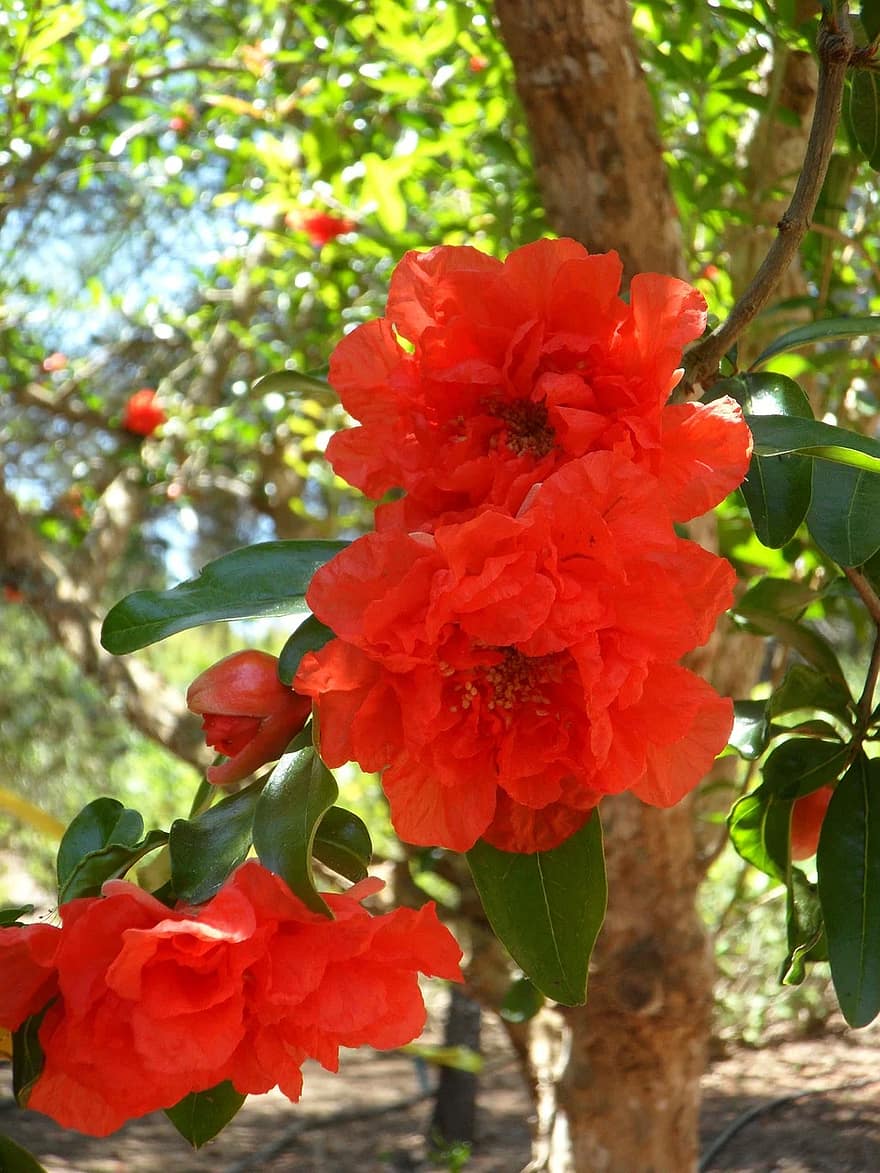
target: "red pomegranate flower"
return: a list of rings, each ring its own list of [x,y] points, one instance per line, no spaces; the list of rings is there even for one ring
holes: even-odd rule
[[[352,219],[338,216],[328,212],[317,212],[305,214],[297,212],[291,214],[287,219],[289,227],[303,231],[307,234],[311,244],[316,247],[321,247],[338,237],[356,231],[358,227],[357,223]]]
[[[329,920],[309,911],[279,878],[252,861],[241,866],[213,899],[199,908],[169,909],[132,883],[110,880],[99,898],[81,898],[61,907],[62,927],[38,926],[0,930],[0,964],[11,980],[0,985],[0,1024],[12,1029],[56,992],[38,1032],[46,1063],[30,1093],[28,1106],[50,1116],[63,1126],[92,1135],[107,1135],[130,1119],[173,1105],[186,1095],[229,1079],[241,1093],[261,1093],[277,1085],[291,1100],[300,1097],[302,1063],[309,1057],[336,1071],[339,1046],[397,1047],[413,1039],[424,1026],[425,1010],[418,983],[419,972],[459,981],[461,952],[430,906],[373,917],[359,903],[383,885],[370,879],[341,894],[324,894],[335,919]],[[33,991],[48,971],[51,984]]]
[[[187,691],[186,704],[191,711],[203,717],[202,726],[207,744],[230,759],[207,770],[207,781],[217,785],[226,785],[240,780],[261,766],[280,757],[293,737],[303,728],[311,712],[311,700],[296,693],[278,679],[278,659],[266,652],[249,649],[231,654],[213,665],[195,679]]]
[[[481,836],[508,850],[543,850],[567,837],[604,795],[631,788],[650,804],[671,805],[696,785],[726,741],[732,722],[731,704],[673,661],[707,639],[719,612],[731,603],[733,572],[728,563],[677,537],[651,475],[618,454],[603,451],[568,464],[534,492],[518,518],[490,508],[463,522],[438,526],[433,534],[388,530],[362,538],[316,573],[308,594],[309,606],[340,637],[303,660],[295,685],[316,700],[323,756],[331,767],[353,759],[369,770],[381,770],[395,828],[403,840],[465,851]]]
[[[393,274],[385,318],[363,325],[342,339],[331,358],[330,380],[348,410],[361,425],[333,436],[327,454],[337,473],[375,498],[394,488],[406,489],[404,501],[380,508],[377,524],[427,529],[489,503],[516,512],[531,487],[570,460],[599,448],[623,455],[658,477],[675,520],[684,521],[715,504],[740,483],[747,467],[752,442],[739,408],[731,399],[666,407],[666,401],[679,379],[682,348],[701,334],[705,323],[705,301],[698,291],[675,278],[645,273],[632,278],[628,304],[618,296],[622,267],[616,253],[591,255],[576,241],[542,240],[512,252],[503,263],[472,248],[442,246],[425,253],[409,252]]]
[[[165,413],[157,401],[157,393],[154,389],[142,388],[131,395],[126,404],[122,419],[122,427],[126,430],[143,437],[147,437],[153,434],[159,426],[165,422],[167,418]]]

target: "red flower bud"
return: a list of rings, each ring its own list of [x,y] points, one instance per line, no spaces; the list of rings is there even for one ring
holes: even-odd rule
[[[344,218],[325,212],[318,212],[306,215],[294,211],[285,218],[288,227],[305,232],[308,236],[311,244],[316,247],[321,247],[337,237],[344,234],[356,231],[358,227],[356,222],[348,218]]]
[[[797,799],[793,804],[791,822],[791,859],[797,861],[807,859],[815,855],[818,845],[821,829],[833,791],[832,786],[824,786]]]
[[[261,651],[243,649],[214,664],[193,681],[187,693],[186,704],[191,711],[203,717],[202,726],[207,743],[230,760],[207,769],[207,780],[214,785],[226,785],[240,780],[261,766],[280,757],[290,741],[304,726],[311,712],[311,698],[301,696],[280,681],[277,671],[278,658]]]
[[[146,437],[151,435],[167,418],[165,413],[156,401],[157,393],[154,389],[142,388],[131,395],[126,404],[122,419],[122,427],[135,434]]]

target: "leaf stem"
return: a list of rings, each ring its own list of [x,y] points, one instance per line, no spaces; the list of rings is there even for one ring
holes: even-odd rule
[[[867,731],[872,719],[873,699],[880,673],[880,599],[866,576],[857,568],[844,568],[844,573],[859,595],[877,629],[869,665],[863,690],[857,705],[859,733],[859,746]]]
[[[842,2],[835,14],[823,13],[817,37],[819,72],[817,95],[809,137],[798,181],[789,206],[777,225],[778,232],[754,278],[735,304],[726,320],[690,350],[685,359],[685,374],[682,385],[685,399],[698,398],[705,387],[715,380],[720,360],[767,303],[778,283],[792,262],[808,230],[825,178],[840,117],[845,78],[856,50],[847,15],[847,4]]]

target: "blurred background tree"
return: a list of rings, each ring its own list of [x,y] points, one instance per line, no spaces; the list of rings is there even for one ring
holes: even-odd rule
[[[759,262],[799,170],[815,92],[815,9],[800,0],[705,3],[489,0],[329,0],[280,7],[265,0],[9,2],[0,13],[0,496],[1,665],[0,786],[64,821],[100,789],[125,799],[165,825],[205,761],[196,722],[182,706],[186,682],[236,645],[273,642],[271,630],[211,629],[122,661],[105,656],[96,639],[102,613],[124,591],[184,579],[208,558],[254,539],[354,535],[370,526],[370,505],[333,476],[321,457],[329,434],[347,422],[332,395],[306,380],[298,394],[253,384],[282,367],[321,376],[340,334],[381,313],[390,272],[406,249],[467,242],[498,256],[549,231],[576,236],[594,251],[618,248],[628,270],[674,271],[695,281],[721,317]],[[621,802],[608,811],[613,901],[586,1010],[539,1016],[533,1031],[573,1056],[541,1106],[537,1161],[549,1169],[592,1168],[604,1148],[614,1169],[634,1169],[632,1151],[678,1173],[692,1163],[698,1086],[708,1039],[712,971],[695,902],[698,883],[721,849],[716,817],[741,783],[726,773],[699,806],[662,814]],[[802,258],[749,338],[747,347],[813,316],[878,310],[878,197],[844,127]],[[702,916],[720,929],[726,1033],[759,1038],[766,1014],[825,1016],[814,986],[767,1011],[770,975],[742,945],[766,931],[737,865],[720,854]],[[876,431],[880,364],[867,340],[843,354],[834,344],[777,359],[774,368],[808,380],[818,416]],[[746,584],[767,572],[817,581],[823,559],[800,537],[780,552],[760,547],[737,500],[721,510],[720,543]],[[756,647],[726,629],[701,664],[719,687],[745,696],[759,674],[779,678],[785,653]],[[472,980],[483,996],[499,1002],[509,978],[476,919],[471,918]],[[44,882],[50,854],[45,836],[0,809],[0,845],[28,858]],[[830,598],[817,615],[857,652],[858,638],[846,598]],[[141,430],[126,411],[132,395],[152,388],[166,422]],[[466,879],[423,855],[412,866],[422,887]],[[527,1027],[510,1028],[528,1067]]]

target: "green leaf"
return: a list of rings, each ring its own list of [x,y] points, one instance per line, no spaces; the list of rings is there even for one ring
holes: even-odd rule
[[[746,616],[752,613],[769,613],[792,619],[798,619],[805,609],[821,597],[820,593],[795,579],[766,576],[759,580],[742,595],[736,610]]]
[[[768,757],[762,769],[763,783],[761,790],[776,799],[793,800],[834,781],[846,764],[849,747],[836,742],[824,742],[809,738],[792,737],[778,746]]]
[[[527,977],[513,980],[503,999],[499,1012],[502,1019],[509,1022],[522,1023],[530,1020],[538,1013],[545,1003],[544,996]]]
[[[229,1081],[225,1081],[208,1090],[189,1094],[175,1105],[165,1110],[165,1114],[177,1130],[191,1145],[194,1149],[198,1149],[219,1134],[238,1112],[246,1100],[246,1095],[239,1093]]]
[[[853,718],[851,694],[846,684],[838,679],[833,679],[824,673],[804,664],[793,664],[780,684],[768,700],[770,716],[775,716],[800,710],[818,710],[835,716],[846,723],[851,724]]]
[[[322,864],[353,882],[365,879],[372,856],[372,843],[367,826],[356,814],[338,806],[331,806],[318,825],[313,846],[313,854]]]
[[[744,596],[730,613],[735,620],[744,620],[745,629],[764,635],[772,636],[791,647],[831,679],[845,684],[845,677],[832,646],[823,636],[802,624],[769,611],[760,610]]]
[[[34,910],[34,905],[26,905],[22,906],[8,907],[0,909],[0,927],[8,927],[14,925],[19,922],[20,918],[32,914]]]
[[[849,567],[861,565],[880,549],[880,476],[865,471],[826,464],[817,464],[814,469],[814,498],[807,516],[807,525],[814,540],[827,555],[842,566]]]
[[[259,781],[219,802],[194,818],[174,820],[170,830],[169,845],[172,887],[177,897],[186,903],[197,904],[208,900],[218,891],[229,875],[247,856],[253,841],[253,823],[256,804],[264,784]]]
[[[728,827],[733,846],[741,857],[772,878],[785,883],[788,865],[791,802],[777,799],[766,787],[760,786],[754,791],[741,797],[734,805],[728,817]]]
[[[860,18],[865,31],[866,35],[871,42],[880,36],[880,0],[862,0],[860,11]]]
[[[479,1074],[484,1068],[484,1058],[476,1051],[464,1045],[447,1045],[416,1042],[399,1047],[400,1052],[434,1065],[472,1073]]]
[[[309,908],[326,916],[333,915],[316,889],[312,865],[314,842],[319,824],[338,796],[338,788],[332,775],[310,745],[284,755],[272,773],[256,805],[253,828],[254,846],[263,865],[283,878],[297,897]]]
[[[880,760],[860,756],[835,789],[822,826],[817,855],[819,896],[825,923],[833,983],[844,1018],[853,1027],[865,1026],[872,1021],[880,1010],[880,788]]]
[[[334,637],[334,632],[311,614],[287,640],[279,656],[278,674],[283,684],[291,685],[304,655],[308,652],[318,650]]]
[[[46,1169],[26,1150],[17,1144],[7,1136],[0,1134],[0,1168],[5,1173],[47,1173]]]
[[[728,742],[744,759],[753,760],[761,756],[768,743],[770,732],[767,714],[767,701],[738,700],[734,704],[734,725]]]
[[[761,352],[751,365],[750,371],[755,371],[775,356],[805,347],[819,342],[880,334],[880,315],[864,315],[849,317],[836,317],[807,324],[793,329],[783,334]]]
[[[770,548],[780,548],[790,541],[805,518],[812,496],[812,463],[806,458],[794,455],[761,456],[756,454],[752,457],[747,475],[740,488],[752,519],[758,540]],[[812,419],[812,410],[805,394],[798,384],[786,376],[771,372],[762,372],[742,375],[723,381],[719,388],[738,400],[747,416],[791,416]]]
[[[34,1015],[29,1016],[13,1034],[12,1083],[15,1100],[20,1107],[26,1108],[33,1087],[43,1070],[45,1059],[39,1040],[39,1030],[49,1005]]]
[[[59,904],[81,896],[98,895],[105,880],[124,875],[139,859],[168,842],[168,834],[154,829],[143,837],[143,820],[138,812],[125,807],[115,799],[104,797],[92,801],[76,816],[67,829],[59,846],[57,861],[58,893]]]
[[[580,830],[554,850],[525,855],[504,852],[480,840],[466,855],[488,919],[497,936],[535,987],[550,998],[570,1006],[585,1002],[590,954],[604,919],[607,896],[601,828],[596,811]]]
[[[782,967],[780,981],[785,985],[798,985],[806,978],[806,961],[827,960],[827,943],[817,885],[809,881],[801,869],[792,866],[787,887],[787,925],[788,953]]]
[[[290,369],[284,369],[259,378],[252,385],[251,391],[254,395],[272,392],[286,395],[302,393],[312,397],[335,401],[337,397],[335,391],[325,380]]]
[[[853,74],[845,96],[847,118],[857,145],[873,170],[880,171],[880,80],[875,72],[868,70],[857,70]]]
[[[755,451],[765,456],[783,453],[801,452],[832,463],[843,463],[876,473],[880,472],[880,443],[856,432],[817,420],[777,415],[748,415],[747,420],[754,436]]]
[[[315,540],[311,541],[272,541],[241,548],[208,563],[194,579],[186,581],[167,591],[138,591],[121,600],[108,613],[102,629],[102,645],[113,654],[123,654],[136,650],[181,631],[213,621],[288,614],[307,609],[303,598],[315,571],[348,545],[343,541]]]

